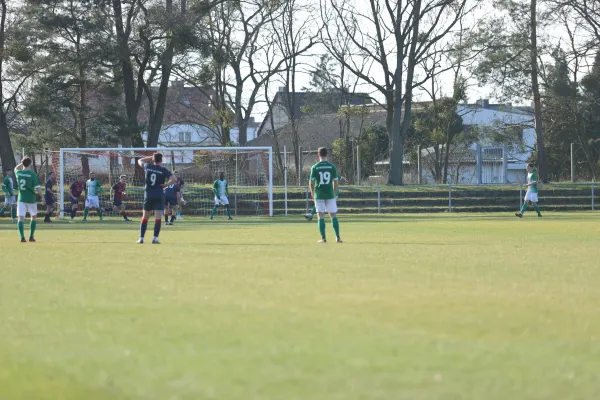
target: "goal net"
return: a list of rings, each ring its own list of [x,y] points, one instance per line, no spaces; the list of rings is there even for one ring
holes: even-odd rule
[[[79,180],[87,180],[91,171],[101,183],[103,190],[99,197],[100,206],[106,216],[118,216],[120,211],[114,207],[110,189],[124,176],[126,187],[123,203],[130,214],[135,215],[141,212],[144,196],[144,171],[137,164],[138,160],[158,152],[163,153],[163,165],[184,181],[181,192],[185,204],[181,210],[183,215],[208,216],[214,205],[213,183],[219,177],[219,173],[223,171],[228,182],[230,207],[233,215],[258,216],[273,216],[272,147],[188,147],[179,148],[66,148],[52,154],[52,168],[56,176],[58,189],[56,195],[61,219],[71,212],[70,188],[73,183]],[[220,206],[217,215],[225,213],[225,209]],[[79,213],[83,212],[83,205],[79,204]]]

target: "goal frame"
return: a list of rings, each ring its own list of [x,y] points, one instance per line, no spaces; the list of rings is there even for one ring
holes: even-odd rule
[[[74,152],[101,152],[134,151],[152,151],[156,152],[177,151],[234,151],[268,151],[268,169],[269,175],[267,188],[269,205],[269,215],[271,218],[274,214],[273,203],[273,150],[271,146],[227,147],[219,147],[213,146],[211,147],[172,147],[134,148],[130,147],[126,148],[119,147],[107,148],[60,148],[59,161],[60,188],[61,188],[59,197],[61,206],[60,209],[60,219],[64,219],[65,189],[64,191],[65,184],[64,180],[65,176],[64,169],[64,157],[65,153]]]

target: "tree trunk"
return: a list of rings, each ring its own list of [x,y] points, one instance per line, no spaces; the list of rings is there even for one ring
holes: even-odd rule
[[[173,38],[167,38],[167,46],[162,56],[161,65],[161,83],[159,89],[153,120],[149,130],[147,147],[156,147],[158,143],[163,121],[171,72],[174,53],[174,47]],[[166,11],[170,16],[172,13],[172,0],[166,0]]]
[[[535,127],[537,139],[537,151],[538,171],[539,177],[543,183],[547,183],[548,179],[545,155],[545,149],[543,133],[542,108],[539,84],[539,77],[537,39],[537,0],[531,0],[531,21],[530,28],[531,54],[532,88],[534,103],[534,111]]]
[[[5,26],[7,11],[6,0],[0,0],[1,9],[0,32],[0,161],[2,165],[2,171],[4,175],[8,169],[12,169],[16,166],[14,152],[13,150],[8,128],[6,111],[3,104],[3,73],[4,75],[3,65],[5,54]]]
[[[128,119],[128,135],[131,140],[131,144],[135,147],[144,147],[138,122],[138,115],[141,101],[139,92],[136,97],[136,86],[128,42],[128,38],[124,30],[121,0],[113,0],[113,9],[115,21],[115,28],[117,35],[117,47],[121,64],[123,84],[123,89],[125,97],[125,103]]]

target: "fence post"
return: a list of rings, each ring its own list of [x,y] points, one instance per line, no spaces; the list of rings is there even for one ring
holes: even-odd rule
[[[449,197],[449,204],[448,211],[451,212],[452,210],[452,188],[451,184],[448,185]]]
[[[237,218],[237,188],[234,188],[234,214]]]
[[[571,182],[574,183],[575,181],[575,171],[574,152],[574,143],[571,143],[570,146],[571,167]]]
[[[306,194],[306,213],[308,213],[309,209],[309,188],[307,187],[305,188]]]
[[[356,147],[356,163],[357,177],[356,182],[359,186],[360,185],[361,177],[361,169],[360,152],[360,148],[358,144]]]
[[[482,184],[482,150],[481,145],[477,144],[476,152],[477,164],[476,170],[477,178],[477,184],[480,185]]]
[[[286,146],[284,145],[284,175],[284,200],[285,214],[287,217],[288,213],[288,180],[287,159],[287,155]]]
[[[298,151],[299,152],[298,157],[299,166],[297,166],[298,174],[298,185],[301,186],[303,185],[302,181],[303,169],[303,155],[302,148],[300,145]]]
[[[417,170],[418,175],[417,182],[418,185],[422,185],[422,166],[421,151],[421,147],[419,144],[417,147],[417,153],[418,151],[417,158]]]
[[[378,214],[381,214],[381,191],[379,185],[377,188],[377,202]]]
[[[508,148],[507,146],[503,146],[503,166],[504,184],[508,184]]]
[[[520,211],[522,209],[523,203],[523,184],[520,184],[519,207]]]
[[[595,183],[593,179],[592,182],[592,211],[595,211]]]

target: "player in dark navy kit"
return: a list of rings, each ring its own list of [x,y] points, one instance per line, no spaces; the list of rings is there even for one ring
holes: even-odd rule
[[[114,207],[119,209],[121,214],[126,222],[132,221],[129,219],[125,210],[125,205],[123,202],[123,198],[125,194],[126,186],[126,181],[127,177],[121,174],[119,182],[112,186],[111,191],[113,202]]]
[[[181,193],[180,192],[180,187],[177,182],[172,184],[165,188],[164,192],[165,194],[165,221],[166,225],[173,225],[175,218],[175,211],[178,207],[180,200]],[[168,220],[170,216],[170,221]]]
[[[43,201],[47,207],[45,216],[44,223],[50,223],[52,222],[50,218],[54,211],[54,205],[56,202],[53,190],[54,182],[54,173],[49,171],[45,185],[45,191]]]
[[[183,218],[181,214],[182,212],[183,206],[185,206],[186,202],[183,197],[183,189],[185,184],[183,180],[178,175],[177,180],[177,184],[179,187],[179,192],[180,194],[178,200],[179,200],[178,209],[176,213],[177,215],[177,219],[179,220],[183,220]]]
[[[145,188],[142,220],[140,227],[140,237],[137,243],[143,244],[148,222],[152,212],[154,212],[155,218],[153,244],[160,244],[158,238],[161,226],[165,200],[163,189],[176,182],[176,176],[162,166],[163,157],[161,153],[156,153],[152,156],[143,158],[138,160],[138,164],[145,169]]]
[[[71,203],[71,207],[70,222],[73,222],[77,212],[80,198],[86,186],[84,175],[80,175],[79,179],[72,184],[70,188],[70,192],[69,196]]]

